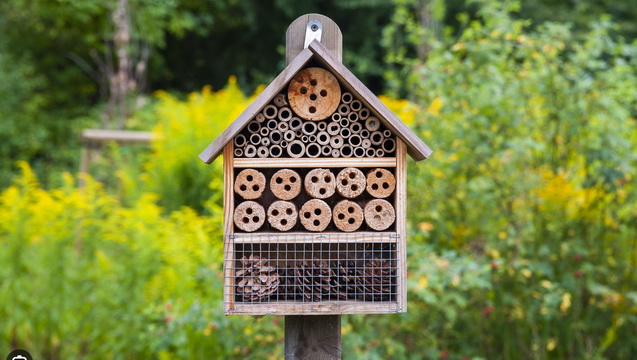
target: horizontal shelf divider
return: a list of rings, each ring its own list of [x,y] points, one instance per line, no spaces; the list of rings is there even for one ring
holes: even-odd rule
[[[402,312],[397,302],[385,302],[339,301],[322,301],[311,303],[296,302],[274,303],[242,303],[238,302],[232,303],[226,313],[229,315],[233,314],[252,315],[281,314],[317,315],[334,314],[378,313],[393,313]]]
[[[227,235],[227,237],[231,237],[234,243],[342,243],[349,242],[372,243],[394,243],[398,241],[400,237],[397,232],[360,232],[350,233],[336,232],[306,233],[292,232],[290,233],[236,233]]]
[[[321,168],[370,167],[396,167],[397,161],[395,157],[371,158],[356,158],[351,158],[233,158],[235,168]]]

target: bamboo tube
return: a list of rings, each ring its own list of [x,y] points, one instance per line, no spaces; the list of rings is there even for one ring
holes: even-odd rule
[[[252,144],[247,144],[244,151],[244,155],[248,158],[252,158],[256,156],[256,146]]]
[[[317,144],[314,142],[310,142],[306,147],[306,155],[311,158],[315,158],[321,155],[321,147]]]
[[[282,149],[286,149],[288,145],[288,142],[287,141],[283,141],[278,145],[280,145]]]
[[[327,132],[325,131],[321,131],[317,134],[316,139],[317,143],[321,145],[328,145],[330,142],[331,138]]]
[[[308,121],[303,124],[302,129],[303,133],[309,136],[317,132],[317,127],[316,123]]]
[[[351,130],[349,128],[345,127],[343,127],[342,129],[341,127],[340,136],[344,139],[346,139],[350,137],[351,135]]]
[[[343,117],[346,117],[350,112],[351,111],[349,106],[346,104],[341,104],[338,108],[337,110],[339,114]]]
[[[305,135],[304,134],[301,138],[301,141],[306,144],[309,142],[309,136]]]
[[[235,147],[243,147],[245,146],[247,141],[245,135],[241,134],[238,134],[234,139],[234,143]]]
[[[295,131],[301,128],[303,124],[303,122],[301,119],[297,117],[293,117],[290,121],[289,123],[290,125],[290,129],[294,131]]]
[[[293,158],[298,158],[303,156],[305,152],[305,146],[303,142],[299,140],[294,140],[288,144],[287,151],[289,156]]]
[[[375,199],[370,201],[365,205],[364,214],[365,221],[369,227],[377,231],[387,230],[395,221],[395,211],[392,205],[388,201],[380,199]]]
[[[354,112],[350,112],[348,115],[348,118],[350,122],[357,122],[359,119],[358,113]]]
[[[362,129],[360,133],[360,136],[364,139],[369,139],[370,137],[371,132],[370,131],[366,129]]]
[[[296,137],[294,131],[290,130],[288,130],[283,133],[283,138],[284,140],[290,142],[288,141],[293,141],[295,138]]]
[[[289,104],[288,102],[285,94],[279,94],[274,97],[273,102],[275,105],[276,106],[280,108],[288,105]]]
[[[366,148],[366,149],[364,148],[366,152],[366,156],[369,157],[375,157],[376,152],[375,151],[374,149],[370,148]]]
[[[286,107],[281,107],[278,112],[278,119],[281,121],[286,122],[290,120],[293,116],[293,114],[290,108]]]
[[[339,124],[334,122],[327,124],[327,129],[326,129],[329,135],[338,135],[340,131],[341,128]]]
[[[379,131],[375,131],[371,133],[370,138],[372,145],[381,145],[384,139],[384,138],[381,132]]]
[[[362,131],[363,127],[361,124],[362,123],[354,122],[356,123],[351,123],[349,128],[353,134],[358,134]]]
[[[267,146],[259,146],[257,149],[257,156],[260,158],[267,158],[269,155],[269,151]],[[265,139],[267,139],[266,137]]]
[[[355,202],[348,200],[343,200],[334,205],[333,216],[333,220],[336,227],[345,232],[352,232],[358,230],[362,224],[364,219],[364,213],[362,208]]]
[[[383,136],[387,138],[391,138],[392,136],[392,134],[390,130],[389,129],[385,129],[383,132]]]
[[[369,194],[376,198],[385,198],[391,195],[394,190],[396,185],[396,181],[394,175],[388,170],[380,168],[376,168],[369,171],[367,175],[367,185],[366,189]]]
[[[321,149],[321,155],[326,157],[330,156],[332,152],[332,148],[328,145],[323,145]]]
[[[380,122],[377,118],[372,116],[365,120],[365,127],[370,131],[377,131],[380,127]]]
[[[336,122],[340,121],[340,120],[342,116],[337,112],[336,112],[332,114],[331,119],[332,121],[336,121]]]
[[[278,199],[285,200],[290,200],[296,197],[300,194],[302,185],[302,178],[297,172],[290,169],[281,169],[272,176],[270,183],[270,188],[272,192]]]
[[[335,135],[330,138],[330,146],[335,149],[338,149],[342,147],[344,143],[344,142],[343,138],[339,135]]]
[[[354,153],[355,157],[361,158],[365,156],[366,152],[362,147],[355,147],[354,149]]]
[[[277,129],[282,133],[283,133],[289,130],[289,122],[281,122],[279,123],[278,124]]]
[[[333,195],[336,189],[335,176],[329,169],[316,168],[308,172],[304,180],[304,187],[308,195],[314,198],[324,199]],[[313,145],[319,146],[315,144],[309,144]]]
[[[354,98],[352,94],[348,92],[344,92],[341,96],[341,101],[346,104],[349,104]]]
[[[376,149],[376,157],[383,157],[385,156],[385,152],[381,149]]]
[[[252,232],[258,230],[262,226],[265,221],[265,210],[259,203],[252,201],[244,201],[235,208],[233,219],[236,227],[245,232]]]
[[[331,209],[325,201],[317,199],[312,199],[305,203],[300,209],[299,216],[301,223],[308,231],[320,232],[325,230],[331,221],[332,215]]]
[[[341,156],[340,150],[338,149],[332,149],[332,151],[331,156],[335,158],[337,158]]]
[[[371,114],[368,108],[363,108],[359,111],[358,116],[359,114],[359,119],[362,121],[366,120]]]
[[[243,149],[239,148],[235,148],[234,151],[234,155],[235,157],[239,157],[243,156]]]
[[[351,146],[356,147],[360,146],[362,141],[360,136],[355,134],[353,134],[348,138],[348,142]]]
[[[265,175],[259,171],[254,169],[244,169],[236,177],[234,185],[234,191],[244,199],[249,200],[257,199],[261,197],[265,189],[266,183]]]
[[[295,138],[299,138],[300,139],[303,135],[303,133],[301,129],[297,130],[295,132]]]
[[[258,134],[251,134],[249,140],[250,144],[255,145],[255,146],[260,144],[261,143],[261,139],[262,137]]]
[[[283,153],[282,147],[279,145],[271,145],[269,149],[270,156],[276,158],[280,157]]]
[[[352,157],[353,155],[353,149],[350,145],[346,144],[344,144],[340,149],[341,156],[344,157]]]
[[[274,201],[268,209],[268,221],[272,227],[280,231],[287,231],[291,229],[295,226],[297,222],[298,214],[295,204],[291,202],[287,201]]]
[[[364,149],[368,149],[371,148],[371,143],[370,139],[362,139],[361,144],[361,145]]]
[[[342,118],[339,122],[340,126],[343,128],[348,128],[350,124],[349,120],[346,118]]]
[[[259,113],[255,116],[255,120],[259,123],[263,123],[266,119],[263,113]]]
[[[309,135],[308,138],[308,142],[313,143],[315,143],[317,139],[317,136],[313,134],[314,135]]]
[[[260,144],[260,145],[268,147],[271,143],[270,138],[268,137],[262,137]]]
[[[365,191],[366,185],[366,178],[362,171],[356,168],[350,167],[342,170],[337,174],[336,178],[336,182],[337,192],[342,196],[346,198],[352,199],[360,195]]]
[[[272,105],[266,105],[264,108],[262,113],[263,113],[266,119],[275,119],[278,113],[278,109],[276,106]]]
[[[278,126],[278,124],[277,120],[273,119],[270,120],[266,122],[267,128],[269,128],[271,130],[276,130]]]
[[[358,100],[353,100],[349,105],[352,112],[357,112],[362,109],[362,105],[360,101]]]
[[[327,122],[322,121],[318,123],[317,126],[318,131],[325,131],[327,128]]]
[[[248,132],[252,133],[256,133],[260,130],[261,126],[257,121],[253,120],[254,121],[250,121],[247,126]]]
[[[269,135],[270,142],[273,144],[278,144],[283,140],[283,136],[280,131],[276,130],[275,131],[271,131]]]
[[[259,132],[259,133],[262,137],[266,137],[269,136],[270,130],[270,129],[266,127],[262,127]]]
[[[382,148],[386,153],[390,153],[394,152],[396,148],[396,144],[395,140],[390,138],[386,138],[382,143]]]

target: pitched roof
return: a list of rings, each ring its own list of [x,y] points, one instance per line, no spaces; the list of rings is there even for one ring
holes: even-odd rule
[[[419,138],[392,112],[321,43],[315,40],[305,49],[266,87],[266,88],[239,116],[236,120],[198,156],[204,163],[211,163],[223,150],[224,146],[236,136],[258,112],[274,98],[310,60],[315,60],[332,72],[337,79],[347,87],[349,91],[371,110],[379,115],[378,117],[384,125],[404,141],[407,146],[409,155],[415,160],[419,161],[428,158],[433,151]]]

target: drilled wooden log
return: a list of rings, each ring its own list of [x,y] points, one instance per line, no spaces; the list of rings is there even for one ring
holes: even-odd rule
[[[234,215],[234,222],[236,227],[245,232],[252,232],[258,230],[264,224],[266,216],[263,206],[253,201],[244,201],[235,208]]]
[[[317,232],[325,230],[331,221],[332,215],[331,209],[325,201],[317,199],[312,199],[304,204],[301,209],[299,215],[302,225],[309,231]]]
[[[272,177],[270,183],[270,188],[272,192],[278,199],[285,200],[290,200],[299,195],[301,191],[302,179],[300,175],[295,171],[288,169],[283,169],[276,172]]]
[[[396,144],[395,140],[390,138],[386,138],[382,143],[382,148],[386,153],[390,153],[394,152],[396,148]]]
[[[367,185],[366,189],[369,194],[377,198],[385,198],[391,195],[394,190],[396,185],[396,181],[394,175],[389,171],[385,169],[380,168],[376,168],[369,171],[367,175]]]
[[[314,67],[301,70],[290,83],[288,90],[288,100],[293,111],[303,119],[316,121],[324,119],[330,116],[338,106],[341,96],[341,90],[338,81],[330,72],[318,67]]]
[[[333,220],[336,227],[345,232],[352,232],[358,230],[362,224],[364,219],[363,209],[355,202],[348,200],[343,200],[336,204],[333,210]]]
[[[262,172],[252,169],[245,169],[240,172],[235,180],[234,189],[236,193],[245,199],[256,199],[260,197],[263,193],[265,189],[266,183],[266,179]]]
[[[346,198],[352,199],[362,194],[366,187],[366,178],[362,171],[356,168],[349,167],[342,170],[337,174],[336,179],[336,185],[338,193],[342,196]]]
[[[268,221],[272,227],[280,231],[287,231],[291,229],[296,225],[297,221],[298,215],[296,207],[292,202],[286,201],[274,201],[268,209]]]
[[[322,199],[327,198],[333,195],[336,187],[334,174],[332,174],[330,170],[318,168],[309,171],[304,180],[305,191],[312,197]]]
[[[288,102],[285,94],[279,94],[274,97],[273,102],[275,105],[276,106],[280,108],[288,105],[289,104]]]
[[[299,140],[294,140],[288,144],[287,151],[287,152],[290,157],[297,158],[302,157],[305,153],[305,146],[303,142]]]
[[[378,231],[386,230],[394,223],[396,216],[394,208],[388,201],[381,199],[375,199],[370,201],[365,205],[364,214],[366,224],[371,228]]]
[[[375,117],[372,116],[365,120],[365,127],[370,131],[375,131],[379,130],[380,126],[380,121]]]

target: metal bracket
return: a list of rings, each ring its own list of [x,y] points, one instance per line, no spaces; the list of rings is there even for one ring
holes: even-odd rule
[[[315,39],[320,42],[322,34],[322,25],[320,21],[316,20],[313,20],[308,22],[306,29],[304,45],[304,48],[308,48],[309,44]]]

